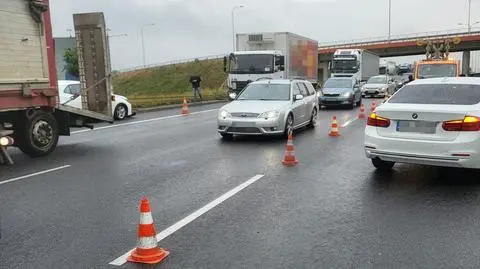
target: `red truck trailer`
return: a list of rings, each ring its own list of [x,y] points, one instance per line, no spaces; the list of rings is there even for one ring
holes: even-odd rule
[[[59,104],[53,40],[49,0],[0,0],[0,162],[9,164],[13,163],[6,150],[6,146],[14,146],[30,156],[38,157],[47,155],[55,150],[60,135],[70,135],[70,127],[84,127],[93,128],[93,122],[113,122],[111,107],[111,86],[105,22],[103,13],[86,13],[73,15],[76,37],[79,66],[80,80],[82,86],[81,95],[83,110]]]

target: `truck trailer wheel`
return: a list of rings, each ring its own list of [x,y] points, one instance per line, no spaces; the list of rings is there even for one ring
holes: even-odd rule
[[[23,152],[32,157],[39,157],[47,155],[54,150],[58,142],[59,136],[58,125],[55,117],[51,114],[41,110],[37,110],[31,118],[24,118],[24,122],[16,129],[16,135],[19,149]]]

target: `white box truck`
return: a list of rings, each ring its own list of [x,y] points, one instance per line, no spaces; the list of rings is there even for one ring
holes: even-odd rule
[[[367,50],[361,49],[339,49],[334,52],[331,68],[332,73],[332,77],[354,77],[357,81],[361,82],[366,81],[371,77],[379,74],[379,67],[380,57],[377,55]]]
[[[229,92],[239,93],[250,82],[265,78],[275,79],[284,78],[288,79],[299,78],[307,80],[316,85],[318,81],[318,41],[295,34],[287,32],[268,32],[263,33],[245,33],[236,35],[236,50],[228,55],[224,57],[224,71],[228,73],[227,85]]]

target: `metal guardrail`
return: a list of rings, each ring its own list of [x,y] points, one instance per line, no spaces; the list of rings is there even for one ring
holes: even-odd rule
[[[129,68],[117,70],[116,71],[120,73],[135,71],[145,69],[160,67],[178,64],[193,62],[197,60],[201,61],[202,60],[212,60],[219,59],[223,58],[226,54],[217,54],[219,55],[214,55],[199,57],[182,59],[178,60],[169,61],[153,64],[145,65]]]
[[[461,36],[480,35],[480,27],[472,27],[470,32],[465,31],[465,29],[455,29],[442,31],[424,32],[420,32],[407,34],[391,35],[389,41],[388,36],[374,37],[363,39],[343,40],[339,41],[327,42],[320,43],[319,49],[326,49],[342,47],[347,46],[363,45],[372,44],[393,43],[401,41],[414,40],[420,38],[446,37],[451,36]]]

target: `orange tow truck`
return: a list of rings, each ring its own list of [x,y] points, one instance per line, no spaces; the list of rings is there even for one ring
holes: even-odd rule
[[[442,77],[456,77],[460,76],[460,61],[449,58],[450,46],[460,44],[460,38],[453,38],[455,39],[435,40],[421,40],[417,41],[417,46],[426,46],[426,59],[417,62],[415,66],[414,79],[418,79]]]

